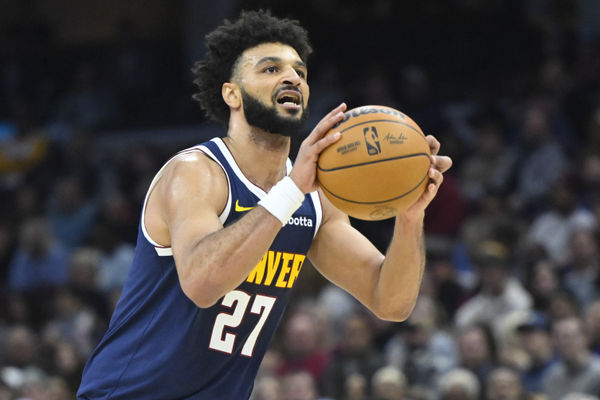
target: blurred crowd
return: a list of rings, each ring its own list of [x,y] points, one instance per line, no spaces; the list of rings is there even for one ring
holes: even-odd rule
[[[308,27],[316,52],[310,65],[312,123],[342,100],[350,106],[381,103],[402,110],[442,143],[442,151],[455,161],[425,218],[427,263],[420,295],[412,315],[402,324],[379,321],[345,292],[328,283],[307,264],[296,286],[294,296],[257,376],[252,400],[453,400],[600,399],[600,4],[595,1],[423,1],[411,6],[393,1],[340,1],[307,1],[305,6],[270,2],[275,15],[294,15]],[[4,29],[0,64],[0,399],[62,400],[74,398],[84,363],[106,328],[132,260],[141,207],[150,180],[173,152],[207,139],[204,120],[191,101],[191,78],[178,63],[178,48],[137,40],[133,21],[121,21],[113,44],[67,50],[57,46],[42,22],[30,21]],[[351,221],[384,252],[391,234],[392,222]],[[127,140],[128,130],[164,126],[172,141]],[[197,141],[177,137],[180,125],[198,129]],[[269,2],[246,1],[248,8]]]

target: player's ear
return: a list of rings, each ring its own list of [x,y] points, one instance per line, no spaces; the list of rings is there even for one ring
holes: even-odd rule
[[[225,102],[230,108],[234,109],[238,109],[242,104],[241,97],[241,93],[239,88],[237,84],[230,82],[225,82],[222,86],[222,96]]]

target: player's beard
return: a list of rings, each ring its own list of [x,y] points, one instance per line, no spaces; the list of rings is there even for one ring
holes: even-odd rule
[[[292,116],[288,117],[280,115],[274,107],[269,107],[256,98],[241,89],[245,118],[249,125],[263,130],[273,134],[278,134],[290,137],[298,137],[303,131],[304,125],[308,116],[308,111],[304,107],[298,111],[302,113],[300,117],[296,118]]]

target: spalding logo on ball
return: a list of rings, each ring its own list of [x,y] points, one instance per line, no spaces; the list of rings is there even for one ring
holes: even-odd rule
[[[428,183],[428,171],[430,167],[430,148],[421,129],[412,119],[399,111],[389,107],[376,105],[366,105],[345,112],[344,119],[327,133],[341,132],[341,138],[322,152],[317,163],[317,177],[320,185],[328,199],[339,209],[353,217],[365,220],[380,220],[393,217],[406,210],[421,196]]]

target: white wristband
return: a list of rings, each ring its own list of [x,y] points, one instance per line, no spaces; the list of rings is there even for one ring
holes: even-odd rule
[[[286,176],[272,187],[268,194],[257,203],[264,208],[281,222],[284,227],[293,214],[301,205],[304,200],[305,196],[289,176]]]

